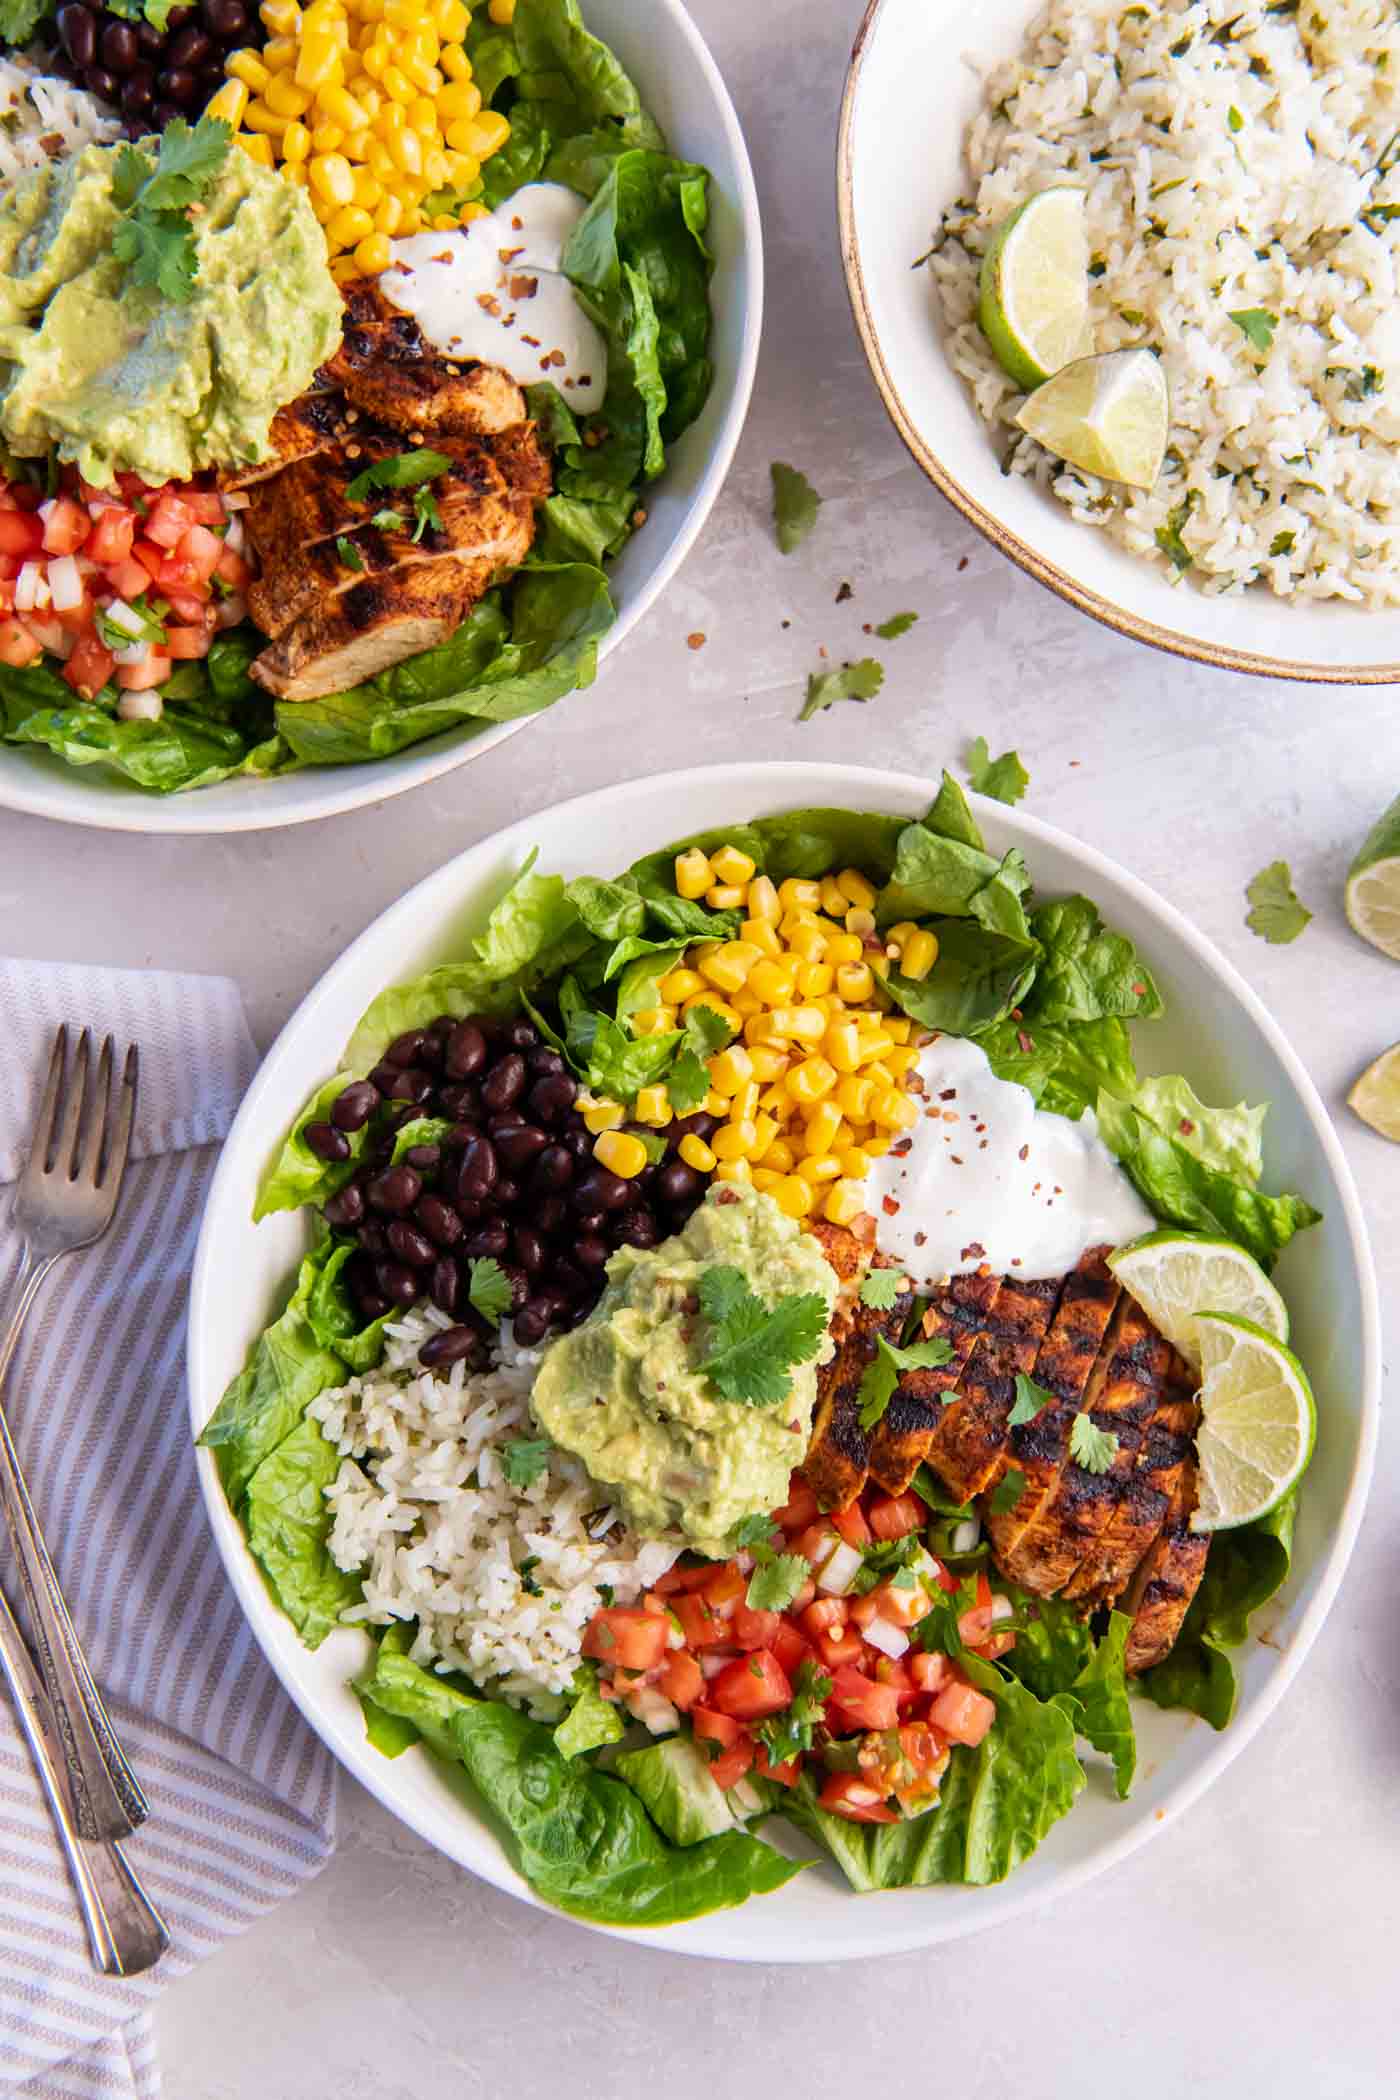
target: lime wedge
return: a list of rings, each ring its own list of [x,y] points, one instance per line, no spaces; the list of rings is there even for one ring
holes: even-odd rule
[[[1194,1316],[1204,1308],[1244,1317],[1280,1341],[1287,1341],[1290,1325],[1284,1300],[1249,1253],[1226,1240],[1168,1230],[1151,1233],[1110,1255],[1108,1267],[1162,1333],[1198,1372],[1201,1367],[1201,1348]]]
[[[1309,1383],[1295,1355],[1275,1337],[1246,1319],[1208,1310],[1196,1316],[1202,1355],[1202,1421],[1196,1436],[1200,1494],[1190,1527],[1197,1532],[1236,1528],[1265,1515],[1279,1503],[1304,1472],[1311,1456],[1316,1432],[1316,1410]]]
[[[1400,797],[1386,810],[1364,842],[1349,869],[1345,895],[1346,916],[1354,931],[1392,959],[1400,960]]]
[[[1158,478],[1168,442],[1169,394],[1161,363],[1152,351],[1140,348],[1087,357],[1066,366],[1029,396],[1016,416],[1019,426],[1069,464],[1103,479],[1147,490]]]
[[[1072,360],[1087,356],[1094,348],[1088,320],[1088,252],[1083,191],[1058,184],[1035,194],[1003,223],[985,254],[980,277],[979,321],[996,356],[1010,377],[1027,390],[1035,387]]]
[[[1360,1118],[1382,1136],[1400,1143],[1400,1043],[1377,1058],[1358,1078],[1347,1097],[1349,1105]]]

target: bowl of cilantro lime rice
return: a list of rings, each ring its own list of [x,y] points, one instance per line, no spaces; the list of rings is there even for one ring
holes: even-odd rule
[[[1379,1365],[1375,1282],[1350,1178],[1320,1100],[1254,994],[1171,908],[1077,840],[942,781],[828,766],[753,765],[642,779],[547,811],[467,851],[419,885],[355,942],[290,1020],[227,1139],[203,1226],[189,1314],[191,1421],[211,1525],[248,1620],[293,1698],[352,1773],[449,1858],[523,1899],[690,1954],[763,1961],[867,1957],[962,1936],[1081,1882],[1166,1827],[1262,1726],[1326,1617],[1361,1517],[1375,1438]]]
[[[871,0],[848,78],[838,153],[843,252],[855,316],[880,390],[899,431],[939,490],[1030,575],[1119,632],[1204,663],[1281,678],[1384,683],[1400,678],[1400,358],[1394,304],[1400,221],[1400,129],[1392,84],[1400,65],[1400,22],[1382,0],[1324,0],[1306,7],[1185,0],[1145,8],[1122,0],[990,0],[966,23],[916,0]]]

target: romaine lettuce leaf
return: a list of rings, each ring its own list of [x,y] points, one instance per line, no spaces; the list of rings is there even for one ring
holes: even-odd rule
[[[624,1733],[624,1722],[617,1704],[604,1699],[597,1688],[597,1672],[590,1664],[582,1664],[575,1676],[576,1695],[568,1713],[553,1729],[553,1742],[562,1757],[568,1759],[620,1740]]]
[[[1129,1097],[1137,1083],[1129,1033],[1125,1022],[1115,1017],[1069,1024],[1050,1024],[1027,1019],[1024,1012],[1019,1020],[1009,1017],[980,1032],[977,1039],[998,1078],[1027,1087],[1040,1107],[1075,1120],[1095,1104],[1101,1089]]]
[[[1268,1196],[1196,1157],[1179,1138],[1169,1137],[1133,1106],[1104,1090],[1096,1101],[1100,1134],[1118,1158],[1154,1214],[1164,1222],[1232,1239],[1251,1253],[1267,1271],[1296,1232],[1319,1221],[1321,1214],[1298,1195]]]
[[[291,1619],[307,1648],[316,1648],[338,1622],[342,1612],[360,1596],[363,1587],[359,1574],[343,1572],[332,1560],[327,1544],[333,1519],[324,1493],[338,1472],[341,1460],[315,1420],[305,1416],[254,1471],[247,1485],[246,1520],[249,1546],[282,1610]]]
[[[426,1670],[407,1654],[413,1637],[410,1627],[392,1626],[377,1645],[369,1670],[356,1681],[356,1692],[403,1728],[408,1728],[445,1762],[454,1766],[458,1763],[451,1730],[454,1717],[480,1703],[475,1693],[459,1678]]]
[[[332,1246],[313,1284],[307,1303],[307,1318],[313,1334],[322,1347],[342,1359],[349,1370],[360,1375],[378,1363],[383,1353],[383,1331],[389,1312],[364,1327],[344,1279],[344,1268],[358,1250],[352,1242],[343,1242]]]
[[[254,1222],[274,1212],[313,1203],[320,1204],[351,1179],[369,1141],[369,1126],[349,1135],[350,1155],[342,1162],[326,1162],[305,1143],[304,1132],[308,1124],[325,1120],[334,1101],[356,1075],[342,1069],[316,1091],[307,1103],[260,1186],[253,1209]]]
[[[1214,1168],[1254,1186],[1263,1172],[1262,1135],[1268,1105],[1252,1107],[1241,1101],[1233,1108],[1214,1109],[1201,1102],[1184,1076],[1175,1075],[1141,1080],[1132,1094],[1132,1105],[1208,1167]]]
[[[1032,915],[1031,927],[1044,952],[1027,1014],[1046,1023],[1074,1023],[1098,1020],[1108,1016],[1149,1019],[1162,1013],[1162,1001],[1150,973],[1140,960],[1131,941],[1105,927],[1096,906],[1084,896],[1072,896],[1040,906]]]
[[[235,1509],[240,1507],[253,1474],[299,1424],[313,1398],[347,1381],[347,1366],[341,1356],[319,1342],[308,1318],[309,1301],[331,1253],[329,1238],[303,1260],[289,1304],[260,1337],[244,1370],[231,1382],[198,1442],[213,1451],[226,1496]]]
[[[1033,981],[1040,953],[1037,944],[988,931],[970,919],[944,918],[928,923],[939,944],[938,958],[926,977],[915,982],[892,970],[886,985],[900,1007],[923,1027],[974,1037],[1007,1017],[1020,1004]]]
[[[737,1820],[724,1794],[715,1783],[699,1745],[689,1736],[675,1736],[634,1751],[624,1752],[616,1760],[616,1771],[638,1796],[654,1822],[671,1844],[686,1847],[735,1829]]]
[[[1131,1791],[1136,1765],[1136,1744],[1125,1670],[1126,1645],[1133,1621],[1128,1615],[1113,1610],[1105,1633],[1093,1644],[1093,1651],[1069,1686],[1078,1708],[1078,1731],[1096,1749],[1112,1759],[1118,1799],[1126,1799]]]

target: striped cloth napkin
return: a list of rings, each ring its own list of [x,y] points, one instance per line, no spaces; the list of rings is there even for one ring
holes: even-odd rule
[[[223,979],[0,960],[0,1038],[5,1044],[6,1085],[0,1092],[0,1279],[7,1283],[18,1257],[4,1192],[22,1169],[56,1026],[65,1020],[141,1044],[141,1099],[123,1195],[113,1226],[95,1249],[64,1258],[43,1290],[7,1384],[7,1411],[65,1593],[121,1738],[152,1803],[152,1818],[126,1849],[172,1932],[172,1948],[154,1973],[127,1981],[96,1977],[48,1815],[11,1712],[0,1690],[0,2093],[35,2100],[154,2099],[160,2088],[148,2008],[165,1985],[320,1869],[335,1841],[334,1763],[302,1723],[251,1639],[217,1557],[201,1504],[190,1442],[183,1372],[183,1328],[189,1268],[215,1154],[258,1061],[233,984]],[[8,1544],[0,1534],[0,1580],[15,1603]]]

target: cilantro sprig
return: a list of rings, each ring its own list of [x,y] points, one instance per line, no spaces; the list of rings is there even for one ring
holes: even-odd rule
[[[783,462],[774,462],[770,469],[773,491],[773,511],[775,532],[780,550],[784,555],[793,553],[807,537],[815,524],[823,500],[802,472]]]
[[[113,158],[111,181],[111,200],[123,217],[113,236],[113,256],[127,266],[132,285],[153,290],[174,304],[187,304],[193,297],[199,260],[191,212],[199,208],[223,167],[230,149],[232,128],[220,118],[201,117],[194,127],[177,117],[163,130],[156,159],[133,145],[124,145]]]
[[[1088,1412],[1077,1414],[1072,1425],[1069,1443],[1070,1455],[1084,1470],[1101,1476],[1108,1471],[1119,1451],[1119,1438],[1115,1432],[1099,1429]]]
[[[512,1304],[512,1285],[498,1261],[488,1256],[471,1261],[467,1293],[472,1307],[482,1318],[495,1324],[505,1317]]]
[[[798,718],[805,722],[840,701],[868,702],[877,696],[883,685],[885,676],[884,667],[877,659],[865,658],[830,671],[809,676],[807,696]]]
[[[507,1480],[512,1486],[523,1488],[532,1485],[546,1469],[553,1446],[550,1438],[516,1439],[504,1446],[502,1456],[502,1466]]]
[[[1013,1428],[1032,1422],[1054,1401],[1054,1395],[1024,1374],[1017,1372],[1015,1380],[1015,1398],[1008,1420],[1008,1427]]]
[[[907,1282],[898,1268],[872,1267],[862,1281],[859,1293],[861,1305],[874,1310],[892,1310]]]
[[[425,447],[390,456],[367,467],[346,485],[345,495],[350,502],[366,501],[374,491],[416,488],[439,477],[450,469],[452,462],[449,457]]]
[[[699,1286],[700,1307],[711,1325],[710,1352],[700,1365],[723,1398],[750,1406],[776,1406],[791,1393],[791,1367],[815,1357],[828,1322],[825,1298],[817,1292],[786,1296],[771,1307],[755,1296],[738,1267],[718,1264],[702,1273]]]
[[[1311,920],[1312,913],[1300,900],[1293,889],[1291,873],[1287,862],[1278,860],[1260,871],[1247,885],[1246,897],[1251,907],[1245,922],[1251,931],[1271,944],[1286,944],[1296,939]]]
[[[971,743],[966,760],[970,783],[975,791],[1012,806],[1023,797],[1029,784],[1029,776],[1017,752],[1010,749],[994,759],[985,738],[979,735]]]
[[[763,1744],[770,1764],[780,1765],[813,1748],[814,1732],[822,1720],[825,1703],[832,1690],[833,1680],[809,1657],[800,1664],[793,1682],[794,1695],[791,1704],[782,1712],[757,1724],[752,1733]]]
[[[946,1366],[952,1359],[953,1351],[947,1340],[939,1335],[904,1348],[892,1345],[882,1337],[877,1337],[876,1355],[864,1372],[858,1393],[859,1425],[865,1432],[873,1429],[883,1417],[900,1379],[908,1371]]]

